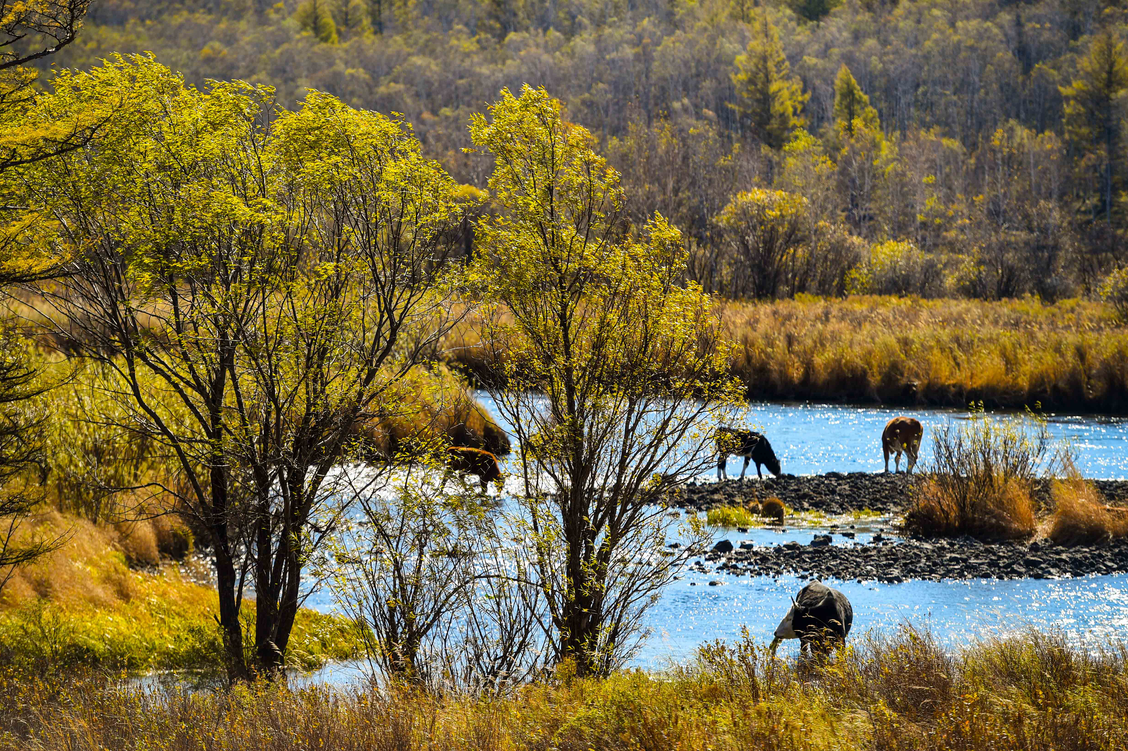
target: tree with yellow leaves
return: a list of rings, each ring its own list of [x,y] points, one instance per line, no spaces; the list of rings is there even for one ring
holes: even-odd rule
[[[682,556],[656,557],[654,552],[677,527],[662,506],[682,484],[714,462],[711,427],[728,417],[739,390],[725,372],[730,349],[720,331],[711,298],[694,285],[683,285],[688,257],[678,230],[656,214],[636,236],[624,222],[619,175],[594,151],[591,133],[565,119],[561,105],[543,90],[524,87],[519,97],[505,90],[486,116],[475,116],[470,127],[475,146],[496,162],[488,186],[499,211],[478,222],[479,251],[469,282],[483,295],[487,306],[484,328],[487,355],[508,386],[491,392],[499,409],[510,421],[520,442],[518,463],[524,483],[520,521],[527,533],[522,546],[543,593],[551,654],[581,675],[605,674],[624,662],[638,642],[641,616],[669,580]]]

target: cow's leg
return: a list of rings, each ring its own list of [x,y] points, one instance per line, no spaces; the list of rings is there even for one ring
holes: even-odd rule
[[[717,466],[717,474],[718,480],[723,480],[727,479],[726,467],[728,455],[726,454],[721,454]]]
[[[895,456],[895,473],[899,471],[899,465],[902,453],[901,448],[897,448]]]
[[[750,456],[744,456],[742,471],[740,476],[740,480],[743,481],[745,477],[745,474],[750,462],[751,458]]]
[[[484,474],[479,476],[480,488],[480,494],[484,496],[488,496],[488,492],[487,487],[488,487],[488,483]]]
[[[763,478],[761,468],[761,463],[757,461],[756,466],[758,477],[761,481]]]
[[[883,451],[885,467],[885,473],[889,472],[888,468],[889,454],[890,454],[889,447],[883,444]]]

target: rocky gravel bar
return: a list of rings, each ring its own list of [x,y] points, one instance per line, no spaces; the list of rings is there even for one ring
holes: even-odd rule
[[[877,533],[871,543],[854,543],[848,530],[817,535],[809,545],[794,542],[765,546],[739,540],[740,533],[734,529],[730,540],[721,541],[691,567],[699,573],[713,571],[736,575],[762,575],[797,574],[806,576],[892,583],[910,580],[1055,578],[1128,572],[1128,539],[1090,546],[1060,546],[1049,541],[984,543],[969,537],[954,539],[889,538]],[[785,476],[690,485],[676,506],[697,511],[764,500],[775,495],[794,511],[845,514],[866,509],[885,515],[901,515],[911,502],[912,485],[919,475],[872,473],[831,473],[815,476]],[[1128,480],[1093,480],[1094,484],[1110,505],[1128,505]],[[1034,490],[1038,500],[1045,504],[1050,498],[1050,483],[1041,481]],[[833,536],[841,535],[843,544],[832,544]]]
[[[762,501],[774,495],[794,511],[816,511],[828,514],[842,514],[867,509],[885,515],[903,513],[910,501],[912,484],[920,476],[901,473],[831,473],[809,476],[785,475],[760,479],[733,480],[689,485],[675,506],[697,510],[706,510],[716,507],[739,505],[752,501]],[[1093,483],[1109,502],[1121,505],[1128,504],[1128,480],[1094,480]],[[1038,482],[1035,495],[1043,502],[1049,500],[1049,482]]]
[[[1101,545],[1065,547],[1041,539],[1030,543],[983,543],[971,538],[927,540],[910,539],[898,541],[886,539],[867,544],[830,545],[830,535],[821,535],[807,546],[795,541],[777,546],[736,546],[729,552],[711,551],[690,568],[701,573],[714,571],[731,575],[772,576],[789,573],[821,578],[896,583],[910,579],[931,580],[987,578],[1002,579],[1047,578],[1128,572],[1128,540]]]

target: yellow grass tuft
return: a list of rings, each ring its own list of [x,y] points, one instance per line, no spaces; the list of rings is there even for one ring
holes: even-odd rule
[[[1053,483],[1052,492],[1054,507],[1048,537],[1057,543],[1064,545],[1093,544],[1128,535],[1128,509],[1118,509],[1107,506],[1097,490],[1077,475],[1064,480],[1058,480]]]
[[[918,485],[912,506],[905,517],[906,528],[919,535],[946,537],[968,535],[982,539],[1024,539],[1033,535],[1036,527],[1035,506],[1029,485],[1015,478],[1007,478],[973,499],[971,503],[963,503],[952,495],[948,486],[931,479],[924,480]]]

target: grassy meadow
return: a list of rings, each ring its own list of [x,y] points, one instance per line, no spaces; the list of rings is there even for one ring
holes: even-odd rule
[[[722,302],[719,311],[723,325],[737,345],[731,372],[745,384],[750,400],[804,400],[962,407],[981,400],[988,409],[1040,405],[1048,411],[1128,413],[1128,333],[1110,304],[1069,299],[1049,306],[1035,299],[988,301],[881,296],[853,296],[841,299],[803,297],[759,303]],[[482,381],[492,378],[483,359],[472,315],[446,339],[444,356],[450,364]]]
[[[154,536],[147,521],[131,525],[98,524],[49,509],[26,523],[20,534],[49,539],[64,535],[64,545],[30,564],[16,569],[0,597],[0,668],[52,672],[74,670],[142,671],[175,669],[222,670],[221,634],[212,616],[219,611],[216,590],[207,584],[211,564],[190,556],[179,563],[148,549]],[[329,659],[347,659],[360,655],[360,641],[350,621],[304,609],[299,612],[289,650],[294,665],[311,669]],[[248,629],[253,626],[254,602],[245,604]]]
[[[324,688],[293,690],[260,682],[217,693],[127,688],[93,675],[56,681],[7,672],[0,679],[10,710],[0,715],[0,749],[252,749],[442,749],[483,751],[529,749],[585,750],[796,749],[1057,749],[1110,749],[1128,746],[1128,655],[1122,646],[1084,653],[1058,635],[1034,633],[982,643],[954,651],[942,648],[928,632],[904,626],[886,635],[861,638],[828,665],[799,664],[774,658],[754,640],[702,646],[693,662],[664,674],[622,672],[605,679],[574,679],[559,671],[555,679],[502,696],[427,695],[405,690],[356,688],[340,692]]]

